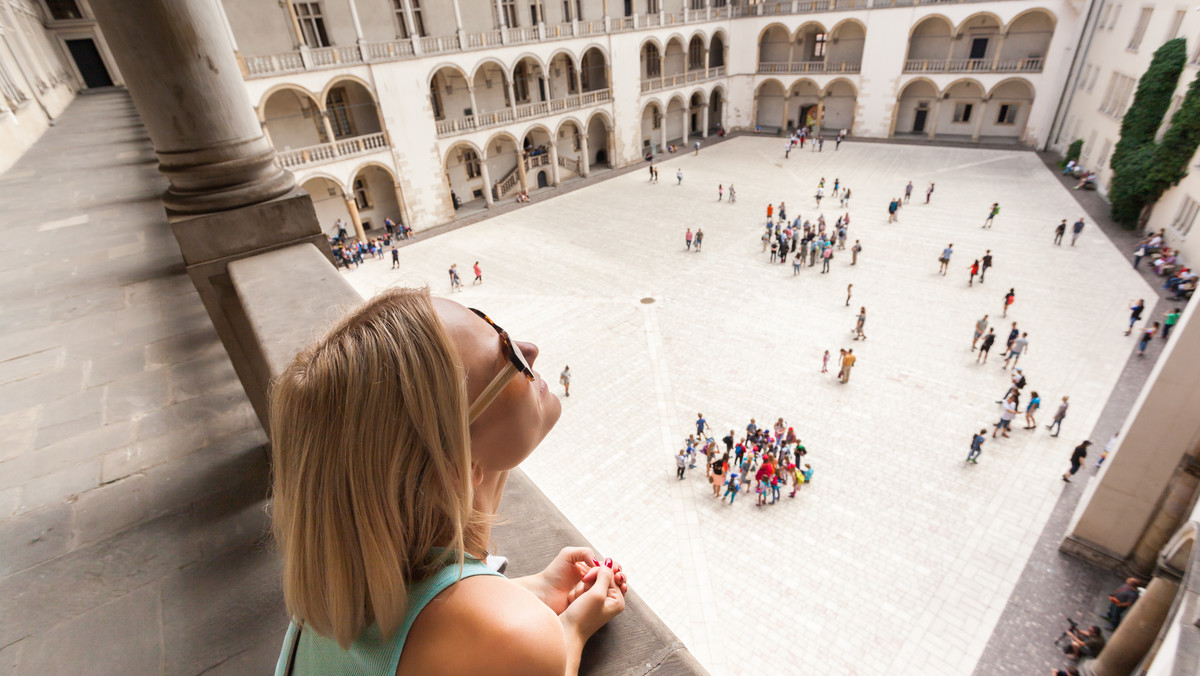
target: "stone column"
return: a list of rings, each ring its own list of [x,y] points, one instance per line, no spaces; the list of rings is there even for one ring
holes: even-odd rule
[[[357,44],[361,44],[365,41],[361,24],[357,10],[355,0],[346,0],[349,10],[355,32]]]
[[[460,49],[466,49],[467,47],[465,36],[463,30],[463,25],[460,7],[458,0],[453,0],[453,7],[455,19],[456,33]]]
[[[934,100],[933,106],[930,112],[931,116],[926,120],[930,125],[927,134],[927,138],[931,140],[935,138],[938,122],[940,115],[940,110],[942,99],[939,97]]]
[[[581,65],[573,61],[572,62],[572,67],[574,72],[576,85],[576,94],[583,94],[582,70]]]
[[[162,200],[188,272],[261,421],[266,421],[270,369],[225,270],[231,261],[298,244],[314,244],[332,262],[329,245],[320,228],[310,197],[296,186],[293,175],[280,167],[249,100],[220,5],[212,0],[109,0],[92,4],[96,20],[154,146],[161,171],[170,181]]]
[[[1001,57],[1004,43],[1006,35],[1002,31],[998,36],[996,47],[996,52],[991,64],[991,70],[997,70]]]
[[[782,110],[782,124],[781,129],[786,132],[789,122],[790,96],[785,94]]]
[[[983,121],[987,111],[987,106],[988,100],[985,98],[981,98],[977,105],[978,109],[973,126],[971,140],[973,142],[978,142],[980,137]]]
[[[1161,576],[1155,576],[1140,597],[1128,610],[1117,629],[1108,640],[1099,657],[1086,665],[1086,672],[1096,676],[1127,676],[1132,673],[1153,645],[1169,612],[1179,586],[1176,582]]]
[[[477,107],[476,97],[475,96],[474,87],[472,83],[468,82],[468,88],[469,96],[471,107],[472,115],[477,119],[480,112]]]
[[[284,3],[293,32],[293,36],[296,48],[298,49],[306,45],[302,30],[299,23],[298,16],[295,10],[292,0],[284,0],[283,5]]]
[[[330,119],[330,114],[328,110],[321,109],[319,113],[321,117],[327,143],[333,143],[337,140]]]
[[[528,191],[527,179],[526,160],[521,149],[518,148],[515,152],[517,159],[517,170],[519,179],[519,183],[522,191]]]
[[[615,132],[613,127],[606,127],[606,154],[610,168],[615,167],[616,164],[614,156],[615,152]]]
[[[481,176],[484,186],[483,194],[484,193],[485,204],[489,207],[493,204],[492,186],[490,176],[486,159],[481,159],[480,169],[481,171]]]
[[[394,183],[394,191],[400,213],[400,222],[414,228],[405,200],[401,184],[397,182],[398,183]]]
[[[709,133],[709,110],[710,106],[706,103],[702,108],[702,132],[702,138],[707,138]]]
[[[512,77],[506,74],[505,81],[506,90],[508,95],[510,111],[511,109],[514,114],[514,121],[515,119],[515,111],[516,105],[515,92]]]
[[[703,60],[704,78],[707,79],[710,77],[709,72],[709,58],[710,50],[708,46],[706,46],[703,53]]]
[[[349,214],[355,230],[356,238],[361,242],[366,242],[367,238],[362,223],[354,195],[344,195],[344,197]]]
[[[558,163],[559,157],[557,149],[557,144],[553,138],[549,146],[549,154],[551,167],[550,174],[550,181],[552,185],[557,187],[560,183],[559,165]]]
[[[660,121],[660,152],[666,152],[667,140],[667,118],[665,110]]]
[[[581,134],[580,153],[580,167],[583,177],[587,178],[590,174],[590,155],[588,143],[588,136],[586,132]]]
[[[681,107],[681,116],[682,120],[681,129],[681,151],[686,152],[688,143],[690,122],[690,100],[688,103]]]

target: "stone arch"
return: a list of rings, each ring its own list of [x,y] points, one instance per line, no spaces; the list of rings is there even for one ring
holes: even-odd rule
[[[335,86],[350,81],[359,85],[371,96],[372,100],[378,101],[371,83],[358,76],[344,73],[339,73],[325,85],[321,93],[321,100],[326,100],[330,92]]]
[[[368,160],[358,165],[349,173],[350,181],[362,171],[369,167],[375,167],[380,169],[389,175],[394,182],[396,182],[396,177],[394,172],[391,168],[380,162],[375,160]]]
[[[497,59],[489,58],[478,62],[472,72],[471,86],[473,91],[474,115],[485,115],[507,110],[510,104],[509,97],[511,80],[506,66]],[[469,97],[465,104],[472,105]]]
[[[332,141],[324,122],[324,107],[311,92],[297,86],[279,86],[264,95],[259,114],[262,126],[274,147],[280,151],[307,148]],[[286,166],[292,165],[282,157]]]
[[[559,121],[554,130],[554,134],[557,136],[562,130],[564,126],[569,123],[574,124],[577,128],[582,129],[584,128],[584,124],[580,120],[573,116],[567,116],[559,120]]]
[[[1042,71],[1056,27],[1056,16],[1048,10],[1036,8],[1021,12],[1002,28],[1003,44],[999,47],[998,68],[1007,71]]]
[[[666,137],[669,142],[679,139],[682,143],[686,135],[687,102],[681,94],[674,94],[667,100],[665,116],[666,132]]]
[[[793,38],[792,33],[783,24],[775,23],[767,26],[760,32],[757,42],[757,60],[760,66],[765,63],[787,63],[790,57],[791,42]]]
[[[305,172],[302,177],[297,176],[297,182],[302,185],[314,179],[323,179],[335,185],[342,194],[346,194],[346,184],[340,179],[327,172],[321,171],[314,171],[313,173]]]
[[[1023,138],[1035,95],[1035,89],[1030,82],[1022,78],[1013,77],[1005,79],[993,86],[984,99],[986,107],[981,113],[986,115],[980,128],[981,136],[999,137],[1015,140]]]
[[[943,14],[931,14],[923,17],[918,21],[912,24],[908,32],[908,39],[911,49],[911,43],[914,37],[922,26],[932,26],[940,22],[946,27],[946,34],[953,36],[955,31],[955,23]]]
[[[325,173],[312,173],[297,183],[308,194],[314,208],[318,222],[322,231],[327,237],[334,238],[339,235],[338,220],[342,223],[346,230],[348,236],[352,238],[356,236],[356,232],[346,199],[350,194],[341,181]]]
[[[261,123],[265,120],[265,109],[267,101],[275,94],[281,91],[290,90],[299,94],[302,94],[309,98],[319,109],[323,111],[323,98],[318,98],[318,96],[307,89],[297,84],[291,83],[278,83],[267,90],[260,98],[259,103],[255,109]]]
[[[498,58],[493,56],[485,56],[475,63],[470,70],[470,79],[473,81],[478,75],[483,67],[490,65],[496,66],[500,71],[504,73],[506,78],[509,77],[509,66]]]
[[[708,45],[709,49],[709,60],[708,64],[710,68],[717,68],[725,66],[725,50],[728,41],[724,31],[719,29],[710,37]]]
[[[778,22],[771,23],[763,27],[756,38],[756,44],[761,44],[763,39],[767,32],[774,28],[777,28],[781,30],[790,38],[792,36],[792,32],[785,24]],[[718,31],[713,35],[723,35],[723,31]]]
[[[851,72],[856,72],[861,65],[865,44],[866,28],[865,24],[857,19],[849,18],[836,23],[829,31],[826,60],[829,67],[839,67],[847,70],[852,66]]]
[[[403,222],[399,197],[397,193],[395,173],[388,167],[378,162],[368,161],[358,166],[350,176],[349,184],[359,212],[359,219],[367,233],[384,231],[386,219],[390,219],[395,223]]]
[[[432,85],[435,77],[444,70],[448,70],[462,78],[465,82],[469,80],[467,73],[458,65],[452,62],[442,62],[428,71],[427,81],[427,85]],[[472,73],[475,71],[472,68]]]
[[[968,88],[972,88],[977,89],[981,98],[985,97],[987,91],[979,81],[973,78],[967,77],[963,77],[953,81],[941,90],[940,95],[944,98],[948,97],[952,94],[951,90],[961,85]],[[971,93],[960,89],[958,95],[965,95]]]
[[[1032,101],[1035,97],[1036,93],[1035,88],[1032,83],[1023,78],[1017,77],[1011,77],[1005,79],[994,85],[987,93],[987,98],[992,99],[1001,88],[1010,85],[1017,85],[1025,87],[1028,93],[1027,98]],[[1015,95],[1005,92],[1001,92],[1001,95]]]
[[[687,62],[687,46],[682,35],[677,33],[671,35],[664,44],[664,49],[662,56],[663,76],[668,77],[685,74]]]
[[[638,47],[638,48],[640,54],[648,44],[657,48],[660,54],[663,52],[663,43],[655,35],[650,35],[644,38],[643,38]]]
[[[820,105],[823,92],[817,82],[810,78],[802,77],[791,82],[785,94],[786,100],[787,126],[798,128],[806,126],[815,127],[819,125],[822,117]]]
[[[1197,537],[1200,526],[1196,521],[1189,521],[1176,531],[1161,552],[1159,556],[1159,563],[1181,572],[1186,571]]]
[[[725,94],[724,87],[718,84],[712,87],[708,95],[709,117],[709,133],[711,134],[722,128],[725,104]]]
[[[656,98],[646,101],[642,108],[639,116],[643,154],[656,151],[661,152],[665,136],[666,123],[665,118],[666,109],[662,102]],[[592,122],[589,117],[589,128]]]
[[[924,77],[916,77],[907,81],[900,87],[893,110],[890,136],[917,134],[929,134],[936,131],[936,109],[942,93],[933,81]]]
[[[485,195],[490,188],[485,182],[481,170],[484,160],[484,150],[469,141],[461,140],[450,145],[443,158],[442,164],[447,185],[450,190],[453,205],[456,210],[466,204],[477,201],[481,202],[490,201]]]
[[[573,63],[578,63],[578,57],[565,47],[559,47],[549,54],[546,59],[547,66],[551,65],[558,56],[565,56]]]
[[[445,64],[431,71],[427,85],[427,92],[434,114],[435,120],[443,120],[448,117],[458,118],[463,111],[471,107],[471,101],[469,88],[472,80],[461,68],[453,64]]]
[[[781,82],[773,78],[764,81],[756,88],[754,96],[754,108],[755,112],[754,121],[755,126],[767,129],[781,128],[784,123],[784,111],[787,92]]]
[[[615,150],[612,146],[612,126],[611,119],[606,112],[597,110],[592,113],[587,120],[586,126],[582,128],[584,134],[587,141],[589,155],[588,160],[588,165],[605,165],[609,168],[614,167],[614,154]]]
[[[491,183],[488,187],[494,199],[500,200],[515,195],[521,188],[521,141],[508,131],[497,131],[490,136],[484,146],[483,161],[486,165]]]
[[[806,21],[798,27],[792,36],[793,59],[802,62],[824,61],[827,55],[830,44],[830,34],[827,28],[819,21]]]
[[[815,29],[816,32],[828,34],[829,32],[826,28],[823,23],[815,20],[810,20],[802,23],[791,33],[791,37],[794,41],[800,39],[806,31],[806,29]]]
[[[511,144],[514,148],[519,147],[518,139],[509,131],[497,131],[491,135],[483,145],[483,157],[489,158],[494,156],[496,143],[506,141]],[[505,152],[504,149],[498,152]]]
[[[685,67],[687,71],[704,70],[706,65],[705,54],[707,47],[707,42],[704,35],[699,32],[695,32],[689,39],[687,45],[687,51],[685,57]]]
[[[985,11],[981,11],[974,13],[967,17],[955,27],[954,36],[961,36],[965,30],[969,28],[973,20],[980,19],[990,19],[992,23],[980,22],[979,26],[984,27],[994,25],[998,32],[1002,31],[1005,24],[996,13]]]
[[[597,45],[592,45],[582,52],[578,61],[581,79],[580,85],[583,92],[597,91],[609,88],[609,61],[607,51]]]
[[[323,91],[326,115],[335,138],[340,139],[377,134],[383,131],[382,118],[374,92],[364,84],[361,78],[342,75],[332,80]]]
[[[1012,27],[1019,21],[1031,15],[1041,14],[1050,21],[1052,31],[1056,29],[1057,25],[1057,17],[1053,12],[1048,9],[1040,7],[1026,9],[1020,12],[1009,20],[1008,24],[1003,24],[1003,31],[1006,35]]]
[[[834,130],[846,129],[853,132],[857,102],[857,90],[853,83],[847,78],[837,78],[827,83],[823,91],[823,97],[822,126]]]
[[[661,77],[664,71],[665,54],[662,46],[656,38],[650,37],[643,40],[639,48],[639,58],[641,78],[646,79]]]

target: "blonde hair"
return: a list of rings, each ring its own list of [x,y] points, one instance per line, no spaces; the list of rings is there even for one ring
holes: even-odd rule
[[[284,560],[283,585],[285,602],[292,617],[347,648],[370,623],[377,623],[384,636],[392,636],[407,614],[409,585],[441,567],[430,550],[445,546],[461,566],[466,551],[481,552],[486,548],[486,520],[473,506],[465,372],[459,352],[438,319],[427,289],[396,289],[385,292],[351,312],[316,343],[302,350],[272,386],[270,418],[273,464],[273,527]]]

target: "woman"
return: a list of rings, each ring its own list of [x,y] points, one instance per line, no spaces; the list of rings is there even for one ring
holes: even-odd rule
[[[1025,413],[1026,424],[1025,429],[1029,430],[1036,429],[1037,423],[1034,414],[1040,407],[1040,398],[1037,391],[1032,391],[1030,400]]]
[[[710,464],[711,468],[711,473],[710,475],[714,493],[714,497],[720,497],[721,488],[724,483],[725,475],[728,465],[729,454],[725,453],[722,457],[715,460]]]
[[[979,272],[980,263],[979,259],[976,259],[970,267],[970,271],[969,286],[973,286],[973,279]]]
[[[1138,343],[1138,356],[1144,356],[1147,347],[1160,327],[1160,322],[1153,322],[1152,326],[1145,329]]]
[[[1003,310],[1002,317],[1007,317],[1007,311],[1014,301],[1015,299],[1015,289],[1011,288],[1010,287],[1010,291],[1004,296],[1004,306]]]
[[[362,673],[396,675],[514,672],[552,675],[576,674],[587,637],[624,609],[625,576],[609,558],[601,566],[588,548],[567,548],[540,574],[511,581],[485,566],[491,526],[510,471],[528,456],[555,424],[561,411],[559,402],[531,366],[539,354],[535,344],[514,342],[484,314],[443,299],[431,300],[428,290],[394,289],[370,300],[337,324],[323,339],[301,351],[273,386],[271,411],[274,531],[283,560],[284,599],[292,618],[276,674]]]

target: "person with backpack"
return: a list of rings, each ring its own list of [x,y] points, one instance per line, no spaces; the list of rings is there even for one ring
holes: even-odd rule
[[[1154,336],[1158,331],[1160,326],[1159,322],[1154,322],[1152,326],[1145,329],[1139,341],[1138,348],[1138,356],[1144,356],[1146,348]]]
[[[1000,212],[1000,208],[998,203],[993,203],[989,211],[989,215],[988,215],[982,228],[989,228],[993,225],[993,221],[996,215]]]
[[[1131,315],[1130,313],[1129,327],[1125,333],[1126,336],[1130,335],[1133,327],[1140,319],[1145,308],[1145,303],[1144,299],[1139,299],[1138,301],[1130,306]]]
[[[1010,290],[1005,296],[1004,299],[1004,306],[1002,314],[1002,317],[1006,317],[1007,309],[1011,306],[1015,299],[1015,291],[1012,287]]]
[[[724,494],[721,498],[723,502],[727,497],[731,505],[733,504],[740,487],[741,480],[738,472],[731,469],[724,484],[726,488]]]
[[[856,265],[857,258],[858,254],[862,251],[862,246],[857,238],[855,242],[851,249],[852,259],[851,266]]]
[[[967,455],[966,461],[977,465],[977,459],[981,453],[983,444],[985,440],[986,429],[981,429],[978,434],[973,435],[968,456]]]

